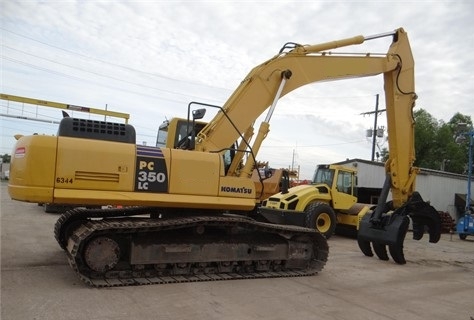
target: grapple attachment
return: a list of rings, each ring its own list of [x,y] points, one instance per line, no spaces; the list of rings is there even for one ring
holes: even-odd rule
[[[403,251],[403,245],[406,234],[408,230],[411,216],[413,229],[413,239],[420,240],[423,236],[424,232],[427,231],[429,235],[429,241],[435,243],[439,241],[441,232],[441,220],[437,211],[428,203],[423,200],[419,193],[415,192],[413,194],[403,206],[393,210],[391,202],[385,202],[390,184],[390,180],[388,177],[382,190],[379,203],[373,212],[366,214],[360,222],[358,234],[358,244],[362,252],[367,256],[373,256],[372,248],[380,260],[389,260],[386,248],[388,246],[390,254],[395,262],[399,264],[405,264],[406,262]]]
[[[403,244],[409,225],[409,219],[406,215],[402,215],[394,211],[392,214],[388,214],[384,213],[380,220],[376,222],[374,220],[370,221],[373,214],[366,214],[360,223],[358,235],[358,243],[361,250],[366,256],[373,256],[371,245],[377,256],[382,260],[389,260],[386,248],[388,245],[391,256],[396,263],[405,264],[406,262],[403,251]]]

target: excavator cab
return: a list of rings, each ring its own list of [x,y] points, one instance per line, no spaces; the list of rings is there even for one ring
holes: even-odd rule
[[[181,118],[173,118],[170,120],[165,120],[159,127],[157,135],[156,146],[166,148],[190,148],[192,141],[197,133],[208,123],[199,121],[195,118],[191,121]],[[203,111],[198,111],[198,115],[203,115]]]

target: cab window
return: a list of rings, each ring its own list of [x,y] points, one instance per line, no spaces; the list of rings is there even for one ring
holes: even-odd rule
[[[338,174],[337,181],[337,186],[336,186],[338,191],[341,192],[348,194],[352,194],[352,174],[349,172],[340,171]]]

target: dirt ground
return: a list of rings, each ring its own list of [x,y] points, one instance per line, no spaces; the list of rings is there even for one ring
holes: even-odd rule
[[[1,182],[1,320],[38,319],[115,319],[191,319],[195,320],[260,319],[264,320],[293,319],[336,319],[340,320],[395,319],[411,320],[426,319],[447,319],[470,320],[474,317],[474,236],[461,241],[456,235],[444,234],[438,244],[431,244],[425,239],[414,241],[409,233],[405,242],[406,265],[398,265],[393,262],[366,257],[360,252],[354,239],[335,236],[329,240],[330,258],[325,268],[318,275],[309,277],[205,282],[97,289],[88,287],[79,280],[67,263],[65,255],[56,242],[53,235],[53,226],[59,215],[45,213],[39,205],[10,201],[5,183]]]

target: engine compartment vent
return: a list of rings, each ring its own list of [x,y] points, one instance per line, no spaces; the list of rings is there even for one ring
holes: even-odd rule
[[[136,144],[136,135],[134,127],[128,124],[110,122],[75,118],[66,117],[61,120],[58,131],[58,136],[74,137],[81,138],[101,140],[129,143]]]

